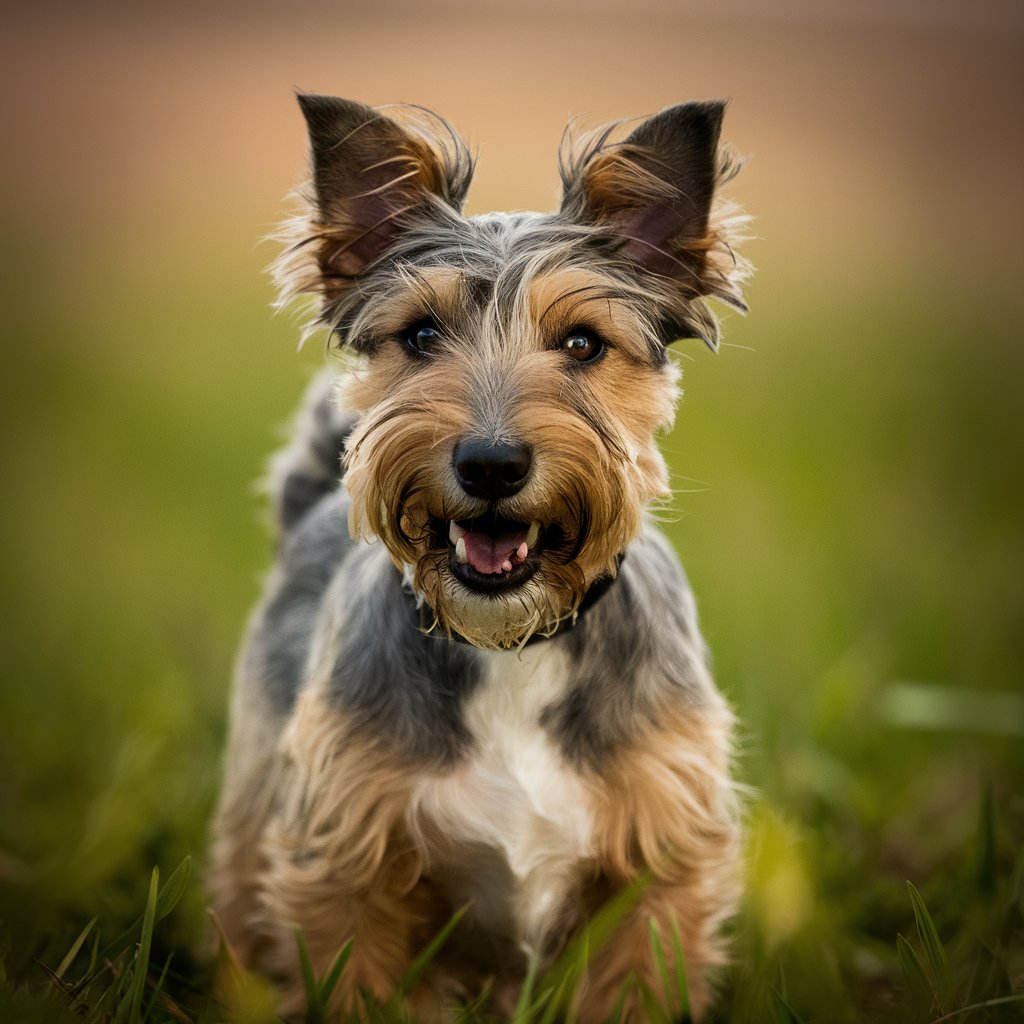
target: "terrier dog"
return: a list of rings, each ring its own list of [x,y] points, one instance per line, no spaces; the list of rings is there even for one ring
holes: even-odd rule
[[[680,936],[694,1015],[709,1004],[708,971],[724,959],[719,929],[734,908],[739,888],[737,799],[729,771],[733,717],[711,680],[687,579],[649,510],[669,493],[666,467],[654,440],[673,420],[679,375],[666,346],[680,337],[717,345],[719,327],[704,300],[711,296],[741,309],[746,264],[733,250],[743,218],[716,194],[739,164],[719,143],[724,102],[695,102],[669,108],[628,130],[616,125],[563,142],[559,163],[564,192],[559,212],[460,215],[474,165],[467,148],[443,120],[417,107],[380,111],[329,96],[299,95],[311,142],[312,177],[276,271],[283,300],[311,292],[348,366],[313,382],[290,445],[274,459],[270,476],[281,547],[238,662],[226,778],[214,827],[211,892],[226,937],[240,960],[282,982],[285,1014],[301,1013],[305,1000],[295,933],[300,928],[315,971],[325,972],[346,940],[354,942],[333,998],[338,1014],[360,1013],[361,991],[385,999],[456,907],[470,905],[452,938],[410,995],[416,1019],[452,1020],[457,1002],[488,992],[493,1013],[508,1014],[528,966],[548,964],[610,895],[646,878],[607,940],[593,950],[573,1003],[580,1022],[644,1019],[642,987],[663,991],[649,928]]]

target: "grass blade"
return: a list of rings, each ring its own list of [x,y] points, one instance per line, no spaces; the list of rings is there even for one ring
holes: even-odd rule
[[[664,1008],[666,1013],[670,1018],[674,1018],[676,998],[672,988],[667,960],[660,937],[660,931],[657,921],[652,917],[649,921],[649,937],[655,962],[659,975],[664,995]]]
[[[937,994],[916,952],[907,940],[901,935],[897,935],[897,954],[911,999],[916,1009],[926,1011],[937,1003]]]
[[[634,974],[630,973],[622,986],[611,1015],[609,1019],[609,1024],[621,1024],[622,1018],[625,1011],[627,1001],[634,987],[636,987],[636,978]]]
[[[980,800],[976,862],[975,869],[978,888],[984,897],[990,897],[995,893],[997,876],[997,850],[993,788],[989,779],[985,784]]]
[[[469,908],[469,903],[457,910],[441,931],[433,938],[424,950],[420,953],[406,972],[398,987],[398,994],[403,997],[409,993],[415,986],[454,931]]]
[[[578,1012],[578,1002],[574,997],[578,989],[580,981],[585,977],[587,968],[593,951],[591,944],[591,935],[585,932],[579,945],[575,962],[567,977],[567,985],[565,990],[567,1002],[566,1014],[564,1024],[576,1024]]]
[[[330,998],[338,982],[352,952],[354,940],[350,938],[340,949],[328,971],[320,983],[319,990],[319,1002],[325,1009],[329,1004]]]
[[[778,1024],[806,1024],[803,1018],[792,1007],[778,990],[776,987],[772,986],[771,991],[773,1004]]]
[[[640,876],[613,896],[588,922],[581,931],[564,949],[545,975],[544,988],[560,989],[565,976],[577,972],[581,953],[584,962],[605,943],[628,914],[635,909],[643,893],[650,884],[650,874]]]
[[[159,868],[153,868],[146,907],[143,918],[140,938],[128,991],[128,1024],[139,1024],[142,1001],[146,986],[154,926],[155,925],[159,877]]]
[[[161,888],[157,899],[156,916],[157,922],[164,919],[176,906],[186,890],[192,874],[192,860],[191,856],[186,856],[168,878],[166,882]]]
[[[644,1009],[644,1018],[645,1024],[671,1024],[670,1019],[660,1001],[649,986],[643,980],[638,978],[637,983]]]
[[[907,884],[914,912],[916,928],[924,950],[932,986],[937,996],[939,1013],[947,1011],[953,987],[949,963],[946,954],[931,916],[919,892],[909,880]]]
[[[323,1008],[320,1003],[319,992],[311,959],[301,929],[296,927],[294,931],[296,939],[301,970],[307,1003],[307,1024],[320,1024],[323,1020]]]
[[[93,940],[89,961],[85,974],[86,978],[92,975],[96,968],[99,955],[99,933],[97,930]]]
[[[98,918],[93,917],[88,923],[79,935],[69,950],[54,973],[57,979],[61,980],[64,974],[69,968],[77,956],[81,948],[93,927],[96,925]]]
[[[674,963],[677,989],[680,1001],[679,1013],[680,1017],[685,1017],[690,1011],[688,984],[686,969],[686,962],[678,920],[673,913],[671,919],[673,959]]]
[[[533,1011],[538,1008],[531,1005],[539,967],[539,956],[531,955],[526,976],[520,989],[516,1005],[513,1012],[511,1024],[528,1024],[533,1015]]]
[[[944,1024],[944,1022],[949,1021],[980,1009],[985,1009],[1024,1001],[1024,994],[1016,994],[994,998],[964,1006],[933,1020],[930,1024]]]
[[[192,858],[187,856],[168,879],[163,891],[158,894],[158,921],[172,911],[183,894],[191,876]],[[135,931],[142,924],[143,918],[140,917],[99,951],[101,957],[111,957]]]
[[[143,1019],[149,1020],[157,1002],[161,998],[163,988],[169,968],[174,956],[173,952],[168,955],[162,970],[153,988],[153,991],[146,1009]]]
[[[568,1000],[571,990],[571,985],[574,979],[571,973],[565,973],[554,987],[547,989],[548,999],[544,1012],[536,1024],[553,1024],[564,1019],[563,1006]]]
[[[365,1017],[366,1021],[381,1021],[380,1005],[372,992],[364,986],[359,986],[358,995],[363,1008],[363,1017],[355,1017],[351,1019],[362,1021]],[[390,1018],[398,1021],[401,1017],[397,1008],[393,1008]],[[397,1005],[397,998],[391,1002]]]
[[[104,1024],[108,1021],[120,1019],[121,1015],[119,1002],[121,998],[123,986],[120,979],[115,977],[115,981],[102,989],[94,1004],[89,1007],[87,1019],[91,1022],[100,1021]],[[116,1008],[116,1012],[107,1012],[104,1005],[108,1001]]]
[[[460,1005],[458,1009],[458,1015],[455,1019],[455,1024],[481,1024],[485,1020],[490,1020],[490,1016],[485,1016],[485,1009],[492,996],[495,978],[488,978],[484,983],[479,992],[470,1002]]]

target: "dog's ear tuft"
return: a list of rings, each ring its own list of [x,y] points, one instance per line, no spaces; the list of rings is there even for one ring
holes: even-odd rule
[[[310,141],[316,228],[322,233],[318,260],[327,292],[329,282],[357,277],[385,253],[404,229],[417,219],[457,214],[463,203],[474,165],[465,145],[442,119],[420,108],[400,108],[402,123],[360,103],[328,96],[299,93],[298,100],[307,123]]]
[[[735,208],[716,202],[717,187],[734,176],[740,165],[719,143],[725,100],[677,104],[642,122],[622,141],[610,141],[619,123],[588,135],[579,146],[570,138],[559,158],[564,190],[561,216],[605,229],[616,243],[618,256],[669,284],[684,301],[712,295],[744,310],[740,285],[749,268],[732,250],[742,220]],[[717,340],[717,328],[709,314],[697,308],[698,315],[688,328],[713,346]]]
[[[672,251],[678,243],[699,242],[706,237],[715,184],[718,145],[725,104],[719,101],[675,106],[644,122],[628,136],[625,144],[633,153],[632,159],[640,169],[670,187],[665,190],[653,189],[648,202],[624,211],[620,227],[626,240],[621,253],[657,273],[671,277],[676,260]]]

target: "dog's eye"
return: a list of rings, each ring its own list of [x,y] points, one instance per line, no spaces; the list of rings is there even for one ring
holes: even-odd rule
[[[590,362],[602,355],[606,347],[602,339],[592,331],[581,329],[574,329],[563,340],[560,347],[573,359],[580,362]]]
[[[403,343],[410,351],[417,355],[431,355],[437,343],[441,336],[440,331],[434,321],[427,319],[415,323],[409,326],[400,336]]]

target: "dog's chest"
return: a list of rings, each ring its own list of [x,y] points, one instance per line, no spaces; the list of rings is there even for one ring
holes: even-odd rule
[[[528,948],[541,946],[577,883],[583,866],[593,855],[593,813],[586,783],[565,761],[540,721],[543,711],[565,691],[568,665],[555,645],[540,644],[517,653],[486,654],[484,678],[464,707],[464,718],[473,738],[472,749],[452,772],[422,780],[412,801],[413,832],[424,840],[432,873],[449,889],[454,903],[472,902],[474,915],[483,925],[510,936]]]

